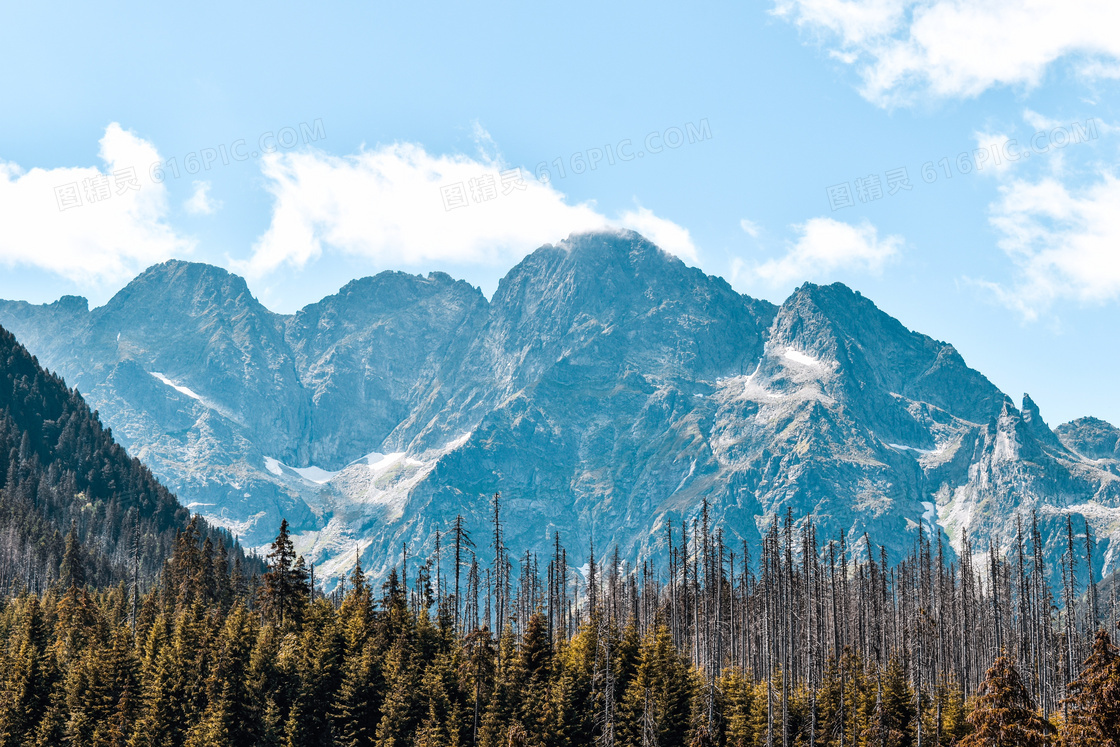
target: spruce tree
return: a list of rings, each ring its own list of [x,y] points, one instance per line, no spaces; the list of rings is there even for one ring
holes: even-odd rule
[[[1106,631],[1099,630],[1091,654],[1084,663],[1081,676],[1069,684],[1070,695],[1065,702],[1070,706],[1069,717],[1062,729],[1061,742],[1064,747],[1120,747],[1120,655]]]
[[[38,597],[29,597],[23,612],[19,632],[9,641],[10,651],[3,674],[3,688],[0,692],[0,746],[5,747],[19,747],[33,743],[40,721],[50,708],[52,691],[57,676],[53,659],[47,649],[48,637]]]
[[[913,694],[900,661],[897,657],[892,657],[882,677],[881,697],[878,693],[875,700],[869,700],[872,710],[871,718],[863,731],[863,738],[866,744],[878,747],[911,747],[915,741],[915,724],[916,711]]]
[[[85,586],[86,582],[85,566],[82,556],[82,551],[77,532],[76,525],[72,524],[66,537],[65,552],[59,570],[60,579],[64,588],[80,588]]]
[[[360,649],[352,652],[346,660],[340,685],[334,701],[333,714],[333,726],[336,744],[340,747],[367,747],[373,745],[378,721],[381,711],[381,696],[383,691],[380,680],[380,668],[372,643],[367,641]]]
[[[980,686],[975,708],[968,718],[974,731],[960,742],[961,747],[1046,747],[1054,743],[1054,730],[1052,725],[1036,713],[1029,695],[1018,672],[1008,657],[1000,656],[987,671],[986,678]]]
[[[299,623],[299,614],[302,610],[308,596],[306,567],[301,556],[297,559],[293,544],[290,538],[289,526],[285,518],[281,524],[278,535],[272,544],[268,557],[268,571],[263,578],[264,584],[261,603],[267,613],[283,627]]]
[[[412,642],[406,637],[401,637],[392,645],[385,663],[385,685],[386,691],[376,732],[376,747],[403,747],[410,743],[424,714],[423,705],[420,700],[422,672],[418,671],[417,662]]]
[[[518,719],[524,727],[529,744],[543,744],[554,734],[554,715],[551,708],[550,687],[552,664],[552,651],[544,616],[538,612],[532,615],[522,638],[518,673],[521,679],[517,684],[521,694],[520,712]]]

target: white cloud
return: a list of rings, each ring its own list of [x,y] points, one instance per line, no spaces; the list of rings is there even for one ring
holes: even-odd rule
[[[977,147],[969,156],[977,174],[997,177],[1005,182],[1012,173],[1021,171],[1028,162],[1034,166],[1036,173],[1043,166],[1051,176],[1060,177],[1066,170],[1066,164],[1067,148],[1077,146],[1097,140],[1101,132],[1108,133],[1114,128],[1095,117],[1082,121],[1062,121],[1050,118],[1026,108],[1022,115],[1023,121],[1034,131],[1026,131],[1012,127],[1011,132],[982,130],[973,133]],[[1090,156],[1090,150],[1083,155]]]
[[[1037,131],[1050,130],[1063,124],[1057,120],[1049,118],[1028,108],[1023,111],[1023,119]]]
[[[893,235],[879,239],[876,227],[866,221],[857,226],[819,216],[795,227],[800,236],[783,257],[770,260],[755,267],[754,275],[774,285],[780,285],[814,279],[822,279],[838,271],[880,273],[886,263],[896,255],[903,244],[902,237]]]
[[[699,261],[696,248],[687,229],[667,219],[656,216],[653,212],[638,205],[637,209],[623,212],[616,221],[610,222],[615,226],[636,231],[644,236],[661,248],[695,265]]]
[[[1115,74],[1120,56],[1120,18],[1114,0],[1069,0],[1059,3],[1048,0],[776,0],[775,13],[838,44],[831,50],[835,58],[857,67],[863,81],[862,94],[882,106],[909,103],[922,94],[950,98],[975,96],[992,87],[1004,85],[1034,87],[1041,81],[1049,65],[1065,57],[1076,57],[1078,74],[1093,77]]]
[[[1009,159],[1006,154],[1010,138],[1004,133],[996,132],[976,131],[973,136],[977,146],[972,155],[972,160],[975,164],[982,153],[983,160],[976,172],[980,175],[993,176],[1002,176],[1018,161]]]
[[[108,126],[100,142],[99,156],[105,168],[89,167],[33,168],[26,172],[14,163],[0,162],[0,264],[40,268],[75,281],[106,283],[131,278],[137,271],[153,263],[191,251],[193,245],[166,224],[167,196],[165,186],[151,182],[148,167],[161,158],[153,145],[114,122]],[[138,189],[128,189],[127,169],[132,169]]]
[[[418,265],[428,263],[465,263],[498,266],[518,260],[528,251],[573,233],[605,228],[630,228],[643,233],[667,250],[695,263],[696,251],[688,231],[640,206],[612,220],[601,214],[592,203],[569,204],[561,191],[538,181],[522,168],[520,189],[502,183],[501,173],[508,166],[483,154],[477,158],[430,154],[417,144],[399,143],[340,157],[314,151],[269,154],[261,162],[267,188],[274,198],[271,225],[255,244],[250,259],[233,264],[250,275],[262,276],[286,264],[302,267],[329,250],[365,258],[383,265]],[[492,179],[489,193],[474,193],[471,180]],[[478,142],[487,141],[476,133]]]
[[[1018,277],[1011,287],[985,282],[1005,304],[1017,310],[1028,320],[1035,319],[1055,302],[1066,299],[1088,304],[1098,304],[1120,299],[1120,182],[1107,172],[1095,183],[1076,193],[1051,176],[1035,182],[1015,181],[1001,188],[1002,199],[991,207],[990,223],[1002,234],[999,244],[1017,266]]]
[[[208,181],[193,181],[194,191],[192,195],[184,204],[184,208],[188,213],[196,215],[208,215],[212,214],[221,207],[222,202],[211,198],[209,192],[211,185]]]
[[[745,218],[740,220],[740,226],[744,232],[753,238],[758,238],[761,231],[760,226],[755,222]]]

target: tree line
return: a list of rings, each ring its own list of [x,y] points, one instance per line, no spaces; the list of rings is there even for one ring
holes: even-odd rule
[[[772,521],[758,556],[726,544],[720,527],[709,527],[705,505],[688,526],[663,526],[668,562],[628,565],[615,550],[575,571],[559,535],[549,558],[516,553],[505,545],[500,496],[495,495],[490,536],[472,538],[458,518],[438,537],[430,555],[404,558],[376,588],[357,561],[347,581],[324,593],[282,523],[262,574],[203,531],[197,519],[179,533],[158,582],[137,597],[124,582],[97,590],[80,569],[83,555],[76,534],[71,532],[56,581],[38,593],[20,591],[0,609],[0,745],[277,745],[551,747],[606,745],[612,747],[788,747],[1120,745],[1120,657],[1105,627],[1117,618],[1115,592],[1103,600],[1076,548],[1083,535],[1069,522],[1063,589],[1050,590],[1034,517],[1025,517],[1008,553],[993,548],[980,563],[965,544],[958,563],[919,527],[909,556],[892,561],[868,536],[818,539],[811,516]]]

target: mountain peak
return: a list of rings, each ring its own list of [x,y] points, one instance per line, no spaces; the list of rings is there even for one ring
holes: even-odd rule
[[[792,293],[783,304],[792,306],[809,304],[818,308],[822,312],[829,315],[874,314],[895,322],[902,329],[902,325],[877,307],[874,303],[859,292],[840,282],[823,285],[805,282]]]
[[[205,263],[175,259],[171,259],[149,267],[130,283],[129,286],[138,285],[157,284],[172,288],[178,286],[196,287],[201,286],[218,287],[226,285],[248,292],[247,284],[243,278],[221,267]]]
[[[1090,459],[1113,459],[1120,460],[1120,429],[1108,422],[1094,417],[1083,417],[1058,426],[1055,432],[1058,437],[1067,448]]]
[[[116,294],[105,306],[95,311],[95,315],[103,318],[123,312],[130,316],[151,315],[164,320],[213,314],[237,313],[236,309],[252,309],[252,313],[259,316],[272,316],[270,312],[255,299],[242,277],[214,265],[172,259],[148,268]]]
[[[678,293],[680,288],[713,283],[724,286],[731,292],[730,286],[721,278],[708,276],[699,269],[687,267],[681,260],[634,231],[624,230],[603,230],[572,234],[556,244],[545,244],[525,257],[499,283],[493,302],[500,304],[527,293],[539,294],[546,288],[572,298],[578,297],[590,302],[595,297],[607,299],[621,295],[650,294],[656,285],[666,294]]]
[[[1024,393],[1022,401],[1022,419],[1031,434],[1040,441],[1054,447],[1063,448],[1062,444],[1058,438],[1043,419],[1038,406],[1028,394]]]
[[[846,375],[843,379],[850,402],[864,402],[868,408],[867,417],[873,420],[877,414],[891,408],[894,395],[931,404],[974,423],[985,423],[1000,412],[1003,396],[986,378],[968,366],[952,346],[911,330],[858,292],[841,283],[822,285],[804,283],[781,305],[771,333],[771,342],[801,350],[823,359],[835,360]],[[865,396],[870,389],[877,391],[878,399]]]
[[[85,297],[72,295],[64,295],[54,302],[50,306],[61,312],[72,314],[81,314],[88,313],[89,309],[88,301]]]

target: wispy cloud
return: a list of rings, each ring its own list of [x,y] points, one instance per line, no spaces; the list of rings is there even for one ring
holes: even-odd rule
[[[886,264],[899,253],[904,244],[902,237],[892,234],[881,239],[875,226],[866,221],[856,226],[829,218],[817,217],[794,227],[799,237],[790,244],[782,257],[769,260],[753,268],[753,275],[773,285],[783,285],[809,280],[827,280],[837,272],[881,273]]]
[[[1018,311],[1027,320],[1037,319],[1059,301],[1068,300],[1084,304],[1098,304],[1120,300],[1120,180],[1108,172],[1100,174],[1096,181],[1080,189],[1073,189],[1052,176],[1035,181],[1015,180],[1001,188],[1001,199],[991,206],[990,223],[1000,233],[999,245],[1016,266],[1017,276],[1011,283],[981,283],[993,291],[1002,302]]]
[[[1116,77],[1120,58],[1120,19],[1113,0],[1069,0],[1063,3],[1038,0],[777,0],[774,12],[824,40],[834,58],[855,67],[862,79],[862,95],[880,106],[908,105],[920,97],[962,98],[976,96],[990,88],[1002,85],[1032,87],[1039,84],[1050,65],[1064,58],[1076,59],[1075,73],[1088,77]]]
[[[208,215],[212,214],[222,206],[221,201],[211,198],[210,193],[211,184],[206,181],[195,181],[193,184],[194,190],[193,194],[184,204],[184,208],[188,213],[196,215]]]
[[[740,226],[744,232],[753,238],[758,238],[762,229],[760,227],[757,223],[745,218],[740,220]]]

